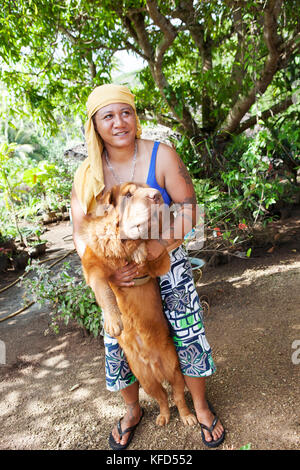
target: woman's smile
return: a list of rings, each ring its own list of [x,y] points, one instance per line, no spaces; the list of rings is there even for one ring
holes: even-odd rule
[[[123,139],[129,137],[135,137],[136,133],[136,120],[134,111],[132,107],[123,103],[114,103],[100,109],[95,116],[96,127],[104,142],[109,144],[111,138],[115,139],[119,138]]]
[[[121,136],[129,134],[128,133],[128,131],[120,131],[113,134],[115,136]]]

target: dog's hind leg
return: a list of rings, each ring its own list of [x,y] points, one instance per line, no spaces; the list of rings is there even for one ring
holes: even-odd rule
[[[193,425],[197,424],[197,419],[195,415],[191,413],[187,405],[184,394],[184,388],[185,384],[184,379],[181,372],[179,368],[176,368],[172,379],[170,382],[172,386],[173,394],[174,401],[178,409],[181,419],[185,425]]]
[[[149,395],[156,399],[159,405],[160,412],[156,420],[156,425],[163,426],[169,423],[170,419],[170,411],[168,402],[168,398],[166,390],[163,387],[157,380],[152,382],[150,387],[143,388]]]
[[[170,413],[168,401],[168,396],[166,391],[161,384],[160,381],[164,379],[161,373],[161,364],[154,360],[150,363],[137,360],[136,358],[132,357],[129,364],[132,371],[135,376],[146,393],[156,400],[159,404],[160,412],[156,420],[156,425],[163,426],[169,423],[170,419]]]
[[[163,355],[164,359],[162,362],[162,369],[164,372],[166,378],[172,387],[174,401],[178,409],[181,419],[185,425],[192,425],[197,424],[197,418],[192,414],[187,405],[184,394],[185,383],[184,378],[181,372],[180,367],[175,349],[171,348]]]
[[[157,378],[150,367],[144,367],[143,372],[135,374],[145,392],[156,400],[159,404],[160,412],[156,420],[156,425],[163,426],[169,423],[170,417],[170,411],[168,401],[168,396],[166,391]]]

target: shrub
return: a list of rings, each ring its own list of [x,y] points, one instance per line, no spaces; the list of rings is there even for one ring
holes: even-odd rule
[[[70,263],[65,262],[61,271],[54,275],[50,268],[44,265],[39,265],[36,261],[25,269],[34,273],[33,279],[22,280],[22,284],[25,288],[25,299],[29,294],[32,300],[41,305],[48,303],[50,310],[50,326],[56,333],[59,332],[59,321],[63,321],[67,325],[70,320],[74,320],[89,333],[97,337],[101,331],[103,323],[101,309],[96,302],[94,294],[91,288],[87,286],[82,276],[81,268],[71,268]]]

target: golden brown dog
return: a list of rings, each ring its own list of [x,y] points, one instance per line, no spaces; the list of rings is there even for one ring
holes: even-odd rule
[[[158,259],[147,261],[147,240],[143,238],[156,223],[159,227],[160,216],[154,211],[163,203],[160,192],[145,185],[126,183],[114,187],[102,196],[99,205],[101,215],[92,216],[84,225],[82,233],[85,238],[87,246],[82,261],[83,270],[87,282],[95,292],[96,300],[103,309],[105,330],[112,336],[118,336],[118,342],[123,349],[132,371],[139,381],[144,390],[158,401],[160,408],[160,413],[156,421],[158,425],[163,426],[169,422],[170,415],[167,394],[161,384],[165,379],[171,384],[174,400],[184,424],[196,424],[197,420],[187,407],[184,395],[184,382],[174,344],[170,336],[167,321],[163,313],[161,298],[158,284],[155,278],[167,272],[170,268],[170,259],[166,249]],[[133,259],[139,266],[142,277],[137,279],[134,287],[119,287],[108,281],[115,270]]]

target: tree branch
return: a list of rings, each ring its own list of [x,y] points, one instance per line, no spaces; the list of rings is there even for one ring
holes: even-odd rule
[[[129,16],[122,16],[122,19],[123,23],[129,34],[134,40],[138,45],[139,43],[139,37],[134,27],[133,26],[133,22],[130,18]],[[128,47],[130,49],[133,51],[146,61],[147,61],[151,58],[145,54],[145,48],[142,48],[143,52],[128,41],[124,42]],[[136,14],[141,12],[131,12],[132,14],[136,13]]]
[[[175,39],[177,35],[177,30],[170,22],[166,17],[161,14],[157,6],[157,2],[153,0],[146,0],[147,8],[150,15],[153,21],[160,29],[163,34],[163,40],[159,44],[156,49],[155,55],[156,67],[161,68],[162,66],[163,58],[166,51],[171,45]]]
[[[93,60],[92,59],[88,59],[87,55],[86,57],[85,55],[87,62],[88,60],[89,65],[90,73],[93,80],[95,78],[97,73],[96,66]]]
[[[205,31],[203,25],[197,22],[196,16],[197,16],[192,0],[181,0],[176,9],[172,14],[172,18],[178,18],[185,23],[185,27],[180,29],[187,29],[190,33],[195,44],[199,51],[201,58],[201,66],[203,74],[212,69],[213,65],[212,60],[212,48],[213,42],[208,32],[205,36]],[[202,113],[202,127],[203,131],[208,132],[215,127],[215,121],[212,114],[213,104],[212,100],[207,91],[207,87],[203,84],[202,93],[201,109]],[[196,122],[193,123],[193,128],[196,129]]]
[[[232,67],[230,82],[233,86],[232,105],[236,103],[242,88],[244,74],[245,72],[244,58],[245,48],[245,31],[246,27],[243,21],[242,12],[242,6],[238,6],[233,8],[233,18],[234,30],[237,36],[237,40],[238,44]]]
[[[147,0],[147,7],[151,13],[151,17],[164,34],[164,39],[160,42],[155,51],[149,39],[144,19],[144,15],[140,13],[129,14],[128,17],[132,23],[131,28],[134,27],[137,42],[141,47],[148,63],[153,78],[159,89],[161,94],[166,102],[169,106],[172,112],[182,126],[186,131],[195,133],[199,131],[196,123],[193,119],[190,113],[183,103],[181,117],[176,111],[176,107],[178,104],[177,98],[170,87],[163,72],[163,58],[166,51],[170,46],[174,40],[177,34],[176,30],[171,24],[158,10],[156,2],[152,0]],[[166,95],[166,90],[170,91],[168,99]]]
[[[77,38],[74,36],[66,29],[61,25],[58,25],[58,30],[62,33],[70,40],[72,44],[76,44],[77,42]]]
[[[150,114],[145,112],[143,113],[139,113],[139,118],[148,122],[158,123],[159,124],[170,129],[173,129],[176,124],[178,124],[177,120],[175,120],[172,116],[168,115],[161,114],[157,116],[153,110],[152,114],[150,109]]]
[[[265,120],[278,114],[283,111],[284,111],[293,104],[292,98],[288,98],[276,104],[267,110],[264,111],[258,119]],[[235,132],[235,134],[240,134],[257,123],[258,116],[253,116],[248,119],[240,124],[240,125]]]
[[[148,62],[151,69],[155,54],[152,46],[148,38],[144,18],[144,13],[128,13],[128,16],[124,18],[124,23],[129,32],[134,38],[141,48],[142,48],[144,57]]]
[[[294,53],[299,52],[300,52],[300,32],[298,31],[296,35],[292,38],[280,46],[280,51],[279,68],[281,69],[286,67],[290,58]],[[300,28],[300,21],[298,27]]]
[[[260,78],[249,92],[247,96],[242,97],[238,100],[229,113],[227,119],[221,128],[220,136],[223,136],[227,134],[235,133],[244,115],[248,112],[255,101],[258,93],[261,95],[265,92],[272,80],[274,75],[278,69],[280,56],[279,45],[280,40],[277,34],[277,17],[279,13],[279,6],[282,5],[282,0],[269,0],[267,3],[264,16],[264,39],[268,50],[268,54],[263,71]]]

